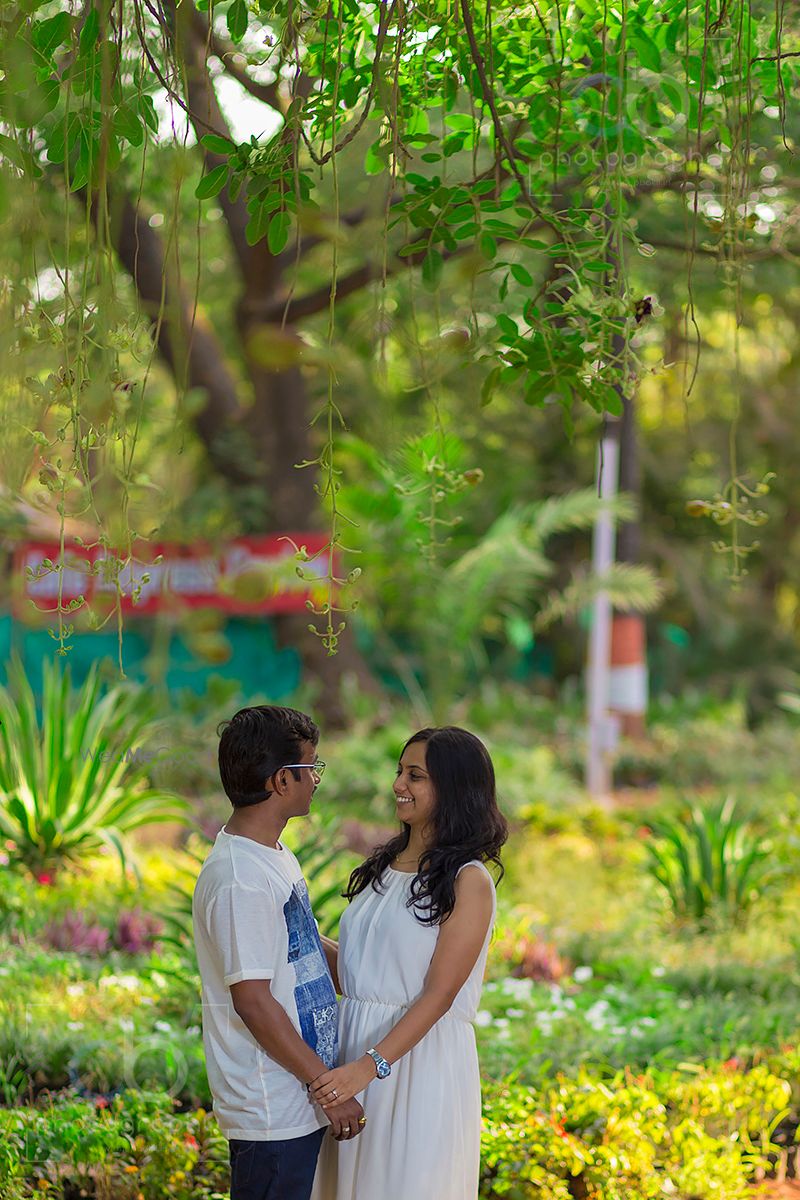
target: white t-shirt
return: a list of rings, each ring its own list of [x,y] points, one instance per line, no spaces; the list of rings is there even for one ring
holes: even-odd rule
[[[303,1083],[266,1053],[233,1008],[229,986],[243,980],[270,980],[270,989],[308,1045],[312,1047],[329,1068],[337,1064],[337,1001],[300,865],[288,848],[275,849],[221,830],[201,870],[193,897],[194,936],[202,984],[203,1032],[207,1072],[214,1101],[214,1111],[223,1134],[229,1139],[267,1141],[301,1137],[329,1124],[320,1109],[310,1103]]]

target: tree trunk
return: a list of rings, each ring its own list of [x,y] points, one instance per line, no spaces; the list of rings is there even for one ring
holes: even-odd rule
[[[203,391],[205,403],[192,420],[214,471],[230,485],[245,531],[253,533],[270,529],[300,532],[323,529],[323,517],[314,487],[314,468],[299,468],[296,464],[316,457],[311,440],[309,401],[300,366],[271,372],[258,364],[257,339],[260,331],[268,347],[276,337],[284,345],[288,334],[275,326],[261,326],[249,316],[259,305],[246,301],[239,306],[237,323],[253,388],[253,405],[244,415],[237,399],[237,382],[227,367],[223,350],[210,326],[197,314],[193,321],[191,309],[164,257],[161,239],[129,197],[121,196],[112,207],[111,235],[119,259],[134,281],[143,307],[151,321],[158,350],[178,384]],[[297,649],[306,675],[320,685],[318,711],[328,727],[341,727],[346,721],[341,686],[346,675],[356,675],[363,686],[374,686],[349,630],[341,637],[336,656],[329,657],[319,638],[308,629],[312,614],[281,614],[273,618],[279,643]]]

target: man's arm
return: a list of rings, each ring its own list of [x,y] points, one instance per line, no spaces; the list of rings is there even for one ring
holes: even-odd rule
[[[325,1063],[303,1039],[293,1024],[285,1010],[272,994],[269,980],[253,979],[238,982],[231,985],[230,990],[234,1009],[258,1042],[271,1057],[305,1084],[309,1083],[326,1069]]]
[[[272,994],[269,980],[243,980],[230,986],[233,1007],[256,1040],[271,1057],[306,1085],[327,1069],[324,1062],[299,1034],[285,1010]],[[343,1130],[350,1128],[352,1137],[362,1130],[357,1121],[363,1114],[363,1108],[354,1100],[348,1100],[325,1113],[331,1123],[333,1135],[339,1139]]]

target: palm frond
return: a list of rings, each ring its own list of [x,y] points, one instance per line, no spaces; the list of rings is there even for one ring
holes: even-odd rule
[[[611,499],[601,500],[593,487],[573,491],[560,496],[555,496],[531,507],[532,523],[539,541],[543,542],[556,533],[591,528],[600,512],[608,512],[618,521],[635,519],[636,511],[636,502],[628,493],[620,493]]]
[[[542,631],[557,621],[576,614],[592,603],[599,593],[606,592],[614,608],[620,611],[649,612],[658,607],[664,595],[664,585],[649,567],[635,564],[615,563],[603,575],[593,576],[583,573],[574,573],[570,583],[560,592],[552,592],[535,618],[534,626],[537,631]]]

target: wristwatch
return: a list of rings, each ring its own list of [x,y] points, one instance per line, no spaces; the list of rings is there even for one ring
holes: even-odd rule
[[[375,1048],[371,1048],[365,1052],[375,1061],[377,1078],[384,1079],[388,1077],[391,1073],[391,1066],[388,1061],[379,1054]]]

